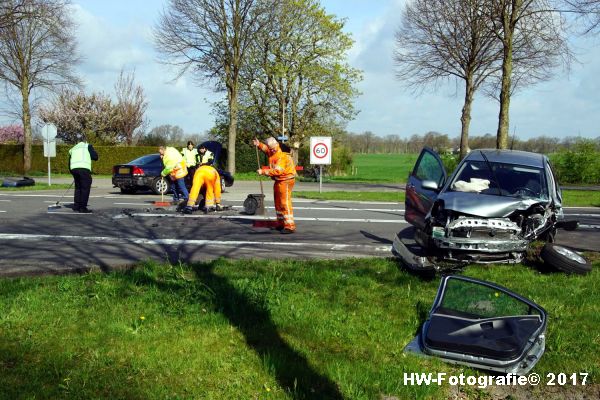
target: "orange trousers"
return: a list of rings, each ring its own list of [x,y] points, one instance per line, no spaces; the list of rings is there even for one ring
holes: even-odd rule
[[[289,180],[275,181],[274,186],[274,200],[278,223],[282,227],[294,231],[296,228],[293,215],[292,196],[292,191],[295,183],[295,179],[287,179]]]
[[[201,189],[205,186],[205,207],[211,207],[221,202],[221,193],[220,176],[216,169],[211,166],[200,166],[195,172],[191,189],[187,205],[190,206],[194,206],[198,198]]]

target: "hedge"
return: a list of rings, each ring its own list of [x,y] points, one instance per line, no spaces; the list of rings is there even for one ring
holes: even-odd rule
[[[125,163],[146,154],[157,153],[157,146],[94,146],[99,155],[99,160],[93,163],[93,174],[112,174],[112,166],[118,164]],[[11,174],[23,174],[23,145],[6,145],[0,144],[0,173]],[[256,152],[253,146],[241,144],[236,147],[236,172],[250,172],[257,170]],[[51,159],[51,168],[53,173],[68,173],[68,152],[72,145],[56,145],[56,157]],[[47,158],[43,157],[43,145],[32,145],[32,163],[31,172],[47,172]],[[227,149],[224,147],[221,157],[222,168],[226,165],[227,155]],[[266,166],[266,161],[261,151],[261,164]]]
[[[134,147],[114,146],[94,146],[99,156],[99,160],[93,163],[93,174],[112,174],[112,166],[118,164],[125,163],[146,154],[157,153],[157,147],[153,146],[138,146]],[[23,174],[23,145],[0,145],[0,172]],[[56,157],[51,159],[51,168],[53,173],[69,173],[68,166],[68,152],[72,145],[56,145]],[[43,155],[43,145],[32,145],[32,162],[31,171],[38,172],[43,172],[47,171],[47,159]]]

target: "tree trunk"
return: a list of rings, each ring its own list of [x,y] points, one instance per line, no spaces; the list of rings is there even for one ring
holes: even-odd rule
[[[509,118],[509,113],[511,90],[511,81],[513,58],[513,37],[512,32],[505,32],[503,55],[502,78],[500,96],[500,106],[496,145],[497,149],[508,149]]]
[[[474,94],[475,92],[472,81],[472,77],[468,76],[465,82],[465,95],[464,104],[462,109],[461,122],[460,156],[461,161],[468,154],[469,150],[468,139],[469,135],[469,131],[471,119],[471,110]]]
[[[230,90],[228,94],[229,108],[229,123],[228,146],[228,157],[227,170],[233,175],[235,174],[236,156],[236,146],[237,128],[238,112],[237,89],[235,83]]]
[[[31,114],[29,100],[29,82],[26,76],[24,77],[21,83],[22,103],[22,118],[24,138],[23,165],[23,173],[26,174],[31,168],[32,135],[31,126]]]

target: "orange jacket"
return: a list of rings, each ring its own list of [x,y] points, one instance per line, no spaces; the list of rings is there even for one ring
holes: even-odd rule
[[[269,156],[269,167],[271,168],[263,173],[269,176],[274,180],[279,181],[291,179],[294,179],[296,175],[296,169],[293,160],[289,154],[282,151],[279,146],[275,149],[270,149],[265,143],[259,143],[259,149]]]

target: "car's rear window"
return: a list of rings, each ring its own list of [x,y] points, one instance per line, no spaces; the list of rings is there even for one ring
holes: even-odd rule
[[[450,190],[455,191],[464,191],[477,192],[485,194],[498,195],[525,198],[536,198],[548,200],[548,189],[545,176],[543,169],[534,167],[510,164],[498,163],[490,163],[492,170],[491,172],[487,163],[483,161],[470,161],[464,163],[456,173],[455,178],[450,186]]]
[[[153,154],[149,155],[146,155],[138,158],[128,163],[128,164],[133,165],[144,165],[152,163],[157,163],[160,158],[161,157],[157,154]]]

